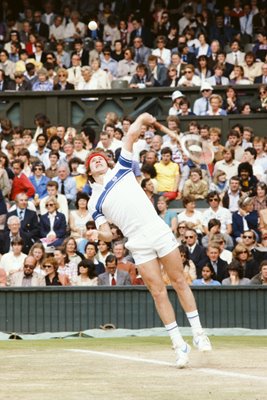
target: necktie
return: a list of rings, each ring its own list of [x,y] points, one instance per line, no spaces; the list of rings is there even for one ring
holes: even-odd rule
[[[141,61],[140,50],[138,47],[136,50],[136,62],[139,64]]]
[[[206,99],[206,111],[210,110],[209,109],[209,101],[207,97]]]
[[[216,77],[216,85],[222,85],[221,78],[222,77]]]
[[[238,57],[236,53],[234,57],[235,57],[234,63],[236,64],[234,65],[238,65]]]
[[[76,67],[73,68],[74,75],[76,78]]]
[[[61,194],[65,195],[65,189],[64,180],[61,180]]]
[[[112,275],[111,285],[114,286],[116,285],[116,281],[114,275]]]
[[[19,213],[19,218],[21,222],[23,219],[23,210],[20,210]]]

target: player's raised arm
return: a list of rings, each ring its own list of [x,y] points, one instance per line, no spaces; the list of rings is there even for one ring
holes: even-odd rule
[[[151,114],[147,113],[144,113],[137,117],[137,118],[132,124],[129,129],[129,130],[126,135],[123,145],[124,149],[130,152],[132,152],[133,148],[133,143],[135,143],[138,139],[140,135],[142,125],[152,125],[156,120]]]

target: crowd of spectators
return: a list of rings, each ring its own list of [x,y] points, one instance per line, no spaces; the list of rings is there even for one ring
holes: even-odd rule
[[[189,284],[197,285],[216,284],[267,284],[267,254],[267,148],[266,137],[255,135],[250,127],[237,124],[227,133],[227,141],[222,142],[222,131],[215,126],[199,125],[193,115],[223,115],[240,112],[267,111],[266,6],[253,2],[241,6],[240,0],[236,0],[232,6],[219,7],[215,0],[202,3],[182,1],[176,9],[172,2],[156,1],[145,5],[138,1],[95,2],[58,2],[46,1],[41,5],[25,1],[16,15],[7,2],[2,3],[0,29],[1,48],[0,55],[0,90],[85,90],[110,88],[115,79],[127,80],[130,87],[164,86],[179,87],[172,94],[172,106],[165,120],[170,132],[164,135],[152,126],[144,126],[139,139],[134,147],[132,168],[137,180],[159,214],[171,228],[180,247],[186,278]],[[39,113],[34,116],[35,130],[13,125],[9,119],[0,119],[0,255],[0,277],[2,286],[69,285],[143,285],[131,255],[126,251],[127,241],[116,226],[112,227],[113,243],[87,241],[88,234],[95,226],[87,207],[91,192],[86,167],[86,159],[93,150],[102,151],[106,156],[112,169],[118,159],[124,138],[132,122],[129,116],[120,117],[114,112],[108,112],[97,142],[96,132],[88,125],[77,131],[74,127],[52,126],[47,115]],[[195,162],[181,146],[181,141],[188,133],[196,135],[211,148],[215,158],[204,164]],[[240,104],[234,85],[259,83],[259,98],[251,104]],[[199,86],[201,95],[191,107],[181,88],[191,86]],[[180,132],[179,115],[191,115],[192,119],[186,131]],[[171,200],[179,200],[184,206],[179,212],[167,206]],[[218,85],[226,86],[225,99],[214,93]],[[89,31],[86,24],[92,19],[98,21],[97,31]],[[207,202],[203,212],[198,206],[199,202]],[[167,275],[162,271],[165,282],[169,283]],[[240,48],[250,49],[244,53]]]
[[[42,2],[21,1],[21,3],[3,2],[0,11],[0,91],[20,91],[87,90],[108,89],[116,86],[116,81],[122,81],[131,88],[170,87],[178,88],[197,86],[208,103],[199,108],[196,104],[190,104],[183,94],[178,98],[173,99],[172,115],[223,115],[235,113],[249,114],[253,112],[267,112],[267,21],[266,2],[249,1],[243,3],[239,0],[235,0],[233,4],[229,2],[211,1],[198,2],[185,0],[176,2],[164,0],[151,1],[146,3],[136,0],[126,0],[95,2],[74,1],[74,2],[46,0]],[[249,103],[241,103],[235,92],[236,86],[254,84],[260,85],[254,99]],[[214,94],[218,85],[227,87],[224,98]],[[88,21],[95,21],[98,29],[91,31],[88,27]]]

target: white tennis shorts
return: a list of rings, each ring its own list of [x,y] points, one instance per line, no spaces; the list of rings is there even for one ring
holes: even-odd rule
[[[128,239],[125,245],[130,252],[131,252],[136,264],[139,265],[145,263],[154,259],[164,257],[178,247],[178,244],[176,239],[172,232],[166,223],[162,221],[162,223],[155,225],[149,227],[149,229],[143,229],[133,237]]]

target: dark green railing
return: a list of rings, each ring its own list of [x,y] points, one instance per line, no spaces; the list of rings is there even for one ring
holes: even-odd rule
[[[0,331],[5,332],[27,333],[50,332],[78,332],[83,330],[97,328],[101,325],[112,323],[118,328],[133,329],[149,328],[162,326],[156,311],[150,294],[145,287],[95,287],[91,288],[57,287],[43,288],[0,288]],[[209,287],[205,288],[199,287],[193,289],[197,302],[203,325],[208,328],[226,328],[235,327],[255,329],[267,329],[267,287],[251,287],[245,286],[240,288],[224,287]],[[175,309],[179,325],[184,326],[188,325],[187,319],[181,309],[174,291],[170,287],[169,294]]]
[[[120,117],[127,115],[134,117],[145,111],[152,113],[159,121],[164,121],[171,106],[171,95],[174,89],[170,88],[153,88],[149,89],[123,89],[94,91],[38,92],[26,92],[22,93],[6,92],[2,92],[0,98],[0,118],[10,118],[15,125],[21,125],[27,128],[34,128],[34,114],[41,112],[46,114],[54,125],[62,124],[66,126],[73,126],[79,129],[82,125],[87,124],[91,125],[99,133],[103,125],[106,112],[111,111],[115,111]],[[219,126],[222,130],[224,139],[229,129],[236,123],[241,123],[246,126],[251,126],[257,135],[266,136],[266,113],[243,116],[238,114],[225,117],[181,117],[181,131],[187,130],[188,122],[195,119],[210,126]],[[247,101],[253,103],[257,92],[257,85],[249,85],[247,86],[239,86],[237,89],[239,98],[242,104]],[[189,98],[191,105],[200,96],[199,88],[179,88]],[[219,94],[224,95],[226,87],[219,86],[215,88],[214,92]]]

